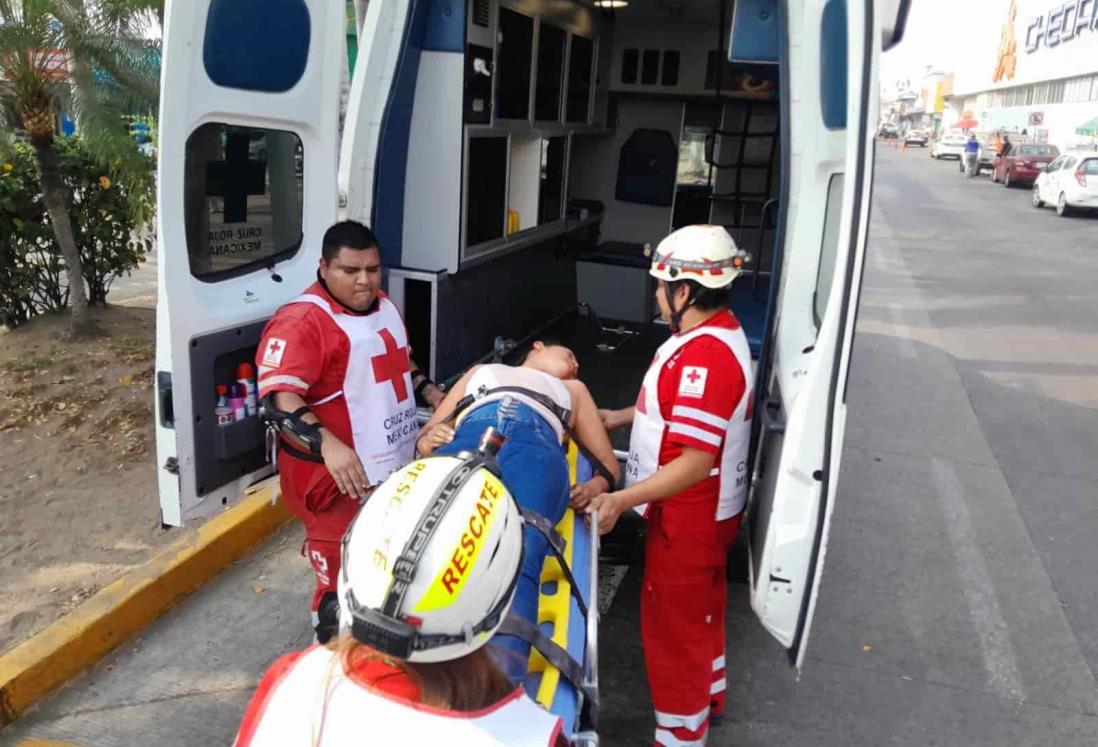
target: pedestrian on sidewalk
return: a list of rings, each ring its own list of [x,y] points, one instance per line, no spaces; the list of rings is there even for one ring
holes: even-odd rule
[[[641,635],[656,719],[655,745],[704,745],[710,720],[722,717],[725,704],[725,610],[727,598],[726,558],[736,534],[746,500],[747,457],[753,407],[753,391],[750,349],[741,325],[727,307],[729,290],[746,258],[722,226],[689,226],[672,233],[658,247],[649,273],[659,280],[655,298],[673,334],[659,349],[645,377],[635,407],[602,413],[608,430],[633,423],[624,491],[596,496],[590,508],[599,511],[599,532],[609,532],[624,511],[640,508],[648,520],[644,579],[641,595]]]
[[[414,382],[406,330],[398,310],[381,290],[381,264],[377,238],[361,223],[346,221],[331,226],[323,237],[317,280],[299,296],[279,309],[265,328],[256,355],[259,394],[268,421],[282,425],[276,452],[283,499],[305,526],[307,555],[316,575],[315,592],[311,603],[312,621],[318,641],[325,642],[335,633],[338,621],[337,577],[340,569],[340,541],[362,503],[376,485],[413,459],[417,424],[415,395],[422,392],[441,400],[442,392],[424,377],[418,387]]]
[[[354,745],[457,745],[536,747],[566,747],[560,718],[543,709],[509,681],[494,661],[489,641],[507,615],[522,570],[523,522],[516,503],[501,481],[491,448],[471,455],[419,459],[385,481],[368,501],[346,535],[338,587],[341,604],[341,637],[327,646],[317,646],[279,658],[264,676],[243,718],[234,747],[350,747]]]

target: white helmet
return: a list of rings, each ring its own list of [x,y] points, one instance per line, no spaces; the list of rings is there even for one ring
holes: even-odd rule
[[[690,280],[712,289],[727,287],[738,277],[750,257],[747,253],[739,250],[732,238],[722,226],[708,225],[692,225],[677,229],[660,242],[653,257],[649,275],[667,281]]]
[[[410,662],[434,662],[455,659],[475,651],[485,644],[503,621],[511,603],[521,567],[523,548],[522,519],[516,502],[480,455],[418,459],[392,475],[373,492],[344,536],[339,588],[342,627],[349,628],[355,639],[379,651]]]

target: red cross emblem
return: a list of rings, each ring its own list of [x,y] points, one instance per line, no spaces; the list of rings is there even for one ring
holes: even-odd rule
[[[379,333],[385,347],[385,353],[371,358],[371,362],[375,380],[378,384],[389,382],[392,386],[398,402],[402,402],[408,398],[408,388],[403,374],[410,372],[410,365],[407,347],[398,347],[395,339],[388,329],[382,329]]]
[[[263,358],[260,364],[272,368],[279,368],[287,346],[284,339],[272,337],[268,341],[268,343],[264,350]]]
[[[696,370],[691,370],[689,374],[686,377],[690,382],[692,384],[696,383],[701,377]]]

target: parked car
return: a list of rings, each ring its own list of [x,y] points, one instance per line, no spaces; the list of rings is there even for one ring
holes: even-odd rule
[[[1002,182],[1007,188],[1021,184],[1031,185],[1037,178],[1044,167],[1061,154],[1056,146],[1045,144],[1033,143],[1027,144],[1015,145],[1007,155],[995,160],[992,176],[993,181],[997,183]]]
[[[931,143],[929,151],[930,157],[935,159],[950,158],[961,159],[965,149],[965,144],[967,139],[963,134],[956,132],[947,132]]]
[[[995,161],[998,157],[998,153],[992,144],[984,140],[978,140],[979,143],[977,175],[985,171],[993,171]]]
[[[899,137],[898,131],[892,124],[882,124],[878,131],[878,137],[881,139],[894,139]]]
[[[909,146],[913,145],[921,147],[927,147],[929,139],[928,133],[924,130],[911,130],[905,135],[904,144]]]
[[[1059,216],[1068,216],[1078,209],[1098,209],[1098,152],[1090,150],[1064,153],[1054,160],[1039,173],[1034,183],[1032,198],[1033,206],[1039,208],[1047,204],[1054,205]]]

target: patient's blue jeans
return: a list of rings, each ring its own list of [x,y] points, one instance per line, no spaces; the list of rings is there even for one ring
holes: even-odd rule
[[[570,497],[567,462],[559,438],[548,422],[532,408],[513,399],[482,404],[461,419],[454,441],[434,451],[435,455],[455,455],[459,452],[475,450],[486,427],[495,426],[506,438],[498,456],[504,484],[522,507],[543,515],[554,525],[562,518]],[[536,624],[541,571],[547,550],[547,542],[543,535],[531,526],[524,529],[524,561],[511,611]],[[493,642],[518,654],[506,667],[511,678],[519,682],[525,674],[529,644],[511,636],[500,636]]]

